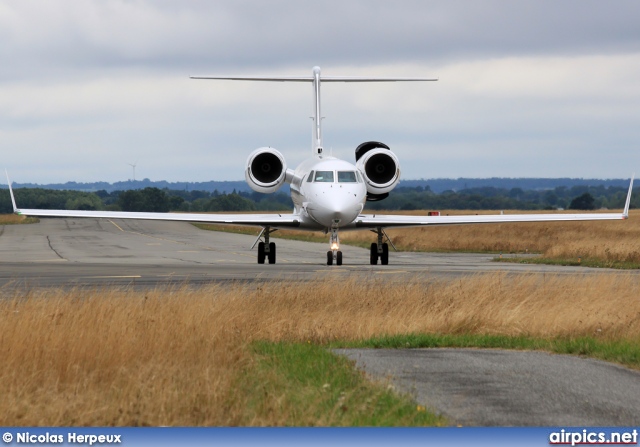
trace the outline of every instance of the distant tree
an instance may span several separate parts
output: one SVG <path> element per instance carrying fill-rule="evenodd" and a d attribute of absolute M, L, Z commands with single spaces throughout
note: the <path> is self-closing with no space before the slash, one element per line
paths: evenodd
<path fill-rule="evenodd" d="M 212 197 L 206 207 L 206 211 L 252 211 L 256 209 L 255 203 L 251 200 L 243 197 L 236 193 L 224 194 Z"/>
<path fill-rule="evenodd" d="M 595 200 L 592 195 L 587 192 L 573 199 L 570 204 L 569 209 L 586 210 L 595 210 Z"/>
<path fill-rule="evenodd" d="M 147 187 L 141 190 L 131 190 L 122 192 L 119 196 L 117 203 L 123 211 L 153 212 L 168 212 L 170 208 L 170 203 L 169 198 L 166 193 L 158 188 L 152 187 Z"/>
<path fill-rule="evenodd" d="M 72 198 L 67 200 L 65 205 L 65 209 L 70 210 L 98 210 L 102 208 L 102 202 L 98 196 L 92 194 L 90 195 L 83 196 Z"/>
<path fill-rule="evenodd" d="M 170 203 L 168 195 L 160 189 L 155 187 L 146 187 L 141 191 L 145 205 L 145 209 L 142 211 L 155 212 L 168 212 L 170 209 Z"/>
<path fill-rule="evenodd" d="M 170 209 L 173 210 L 181 210 L 182 206 L 185 202 L 184 198 L 183 198 L 179 196 L 171 195 L 173 196 L 169 196 Z"/>
<path fill-rule="evenodd" d="M 124 211 L 141 211 L 144 206 L 142 196 L 139 190 L 128 190 L 120 193 L 118 197 L 117 203 L 120 208 Z"/>

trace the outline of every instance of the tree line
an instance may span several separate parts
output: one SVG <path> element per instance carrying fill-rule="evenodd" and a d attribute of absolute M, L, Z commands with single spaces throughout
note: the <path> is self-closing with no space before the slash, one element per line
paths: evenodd
<path fill-rule="evenodd" d="M 372 202 L 367 204 L 367 208 L 371 210 L 437 210 L 441 209 L 478 210 L 546 210 L 567 209 L 590 210 L 606 208 L 611 209 L 624 208 L 628 188 L 611 186 L 590 186 L 578 185 L 570 188 L 562 186 L 546 190 L 524 190 L 520 188 L 512 188 L 480 187 L 464 189 L 457 191 L 447 190 L 437 194 L 431 191 L 429 187 L 399 187 L 392 191 L 387 199 L 379 202 Z M 636 192 L 632 200 L 633 207 L 640 207 L 640 198 Z"/>
<path fill-rule="evenodd" d="M 138 190 L 85 192 L 68 190 L 54 190 L 38 188 L 23 188 L 13 189 L 19 208 L 161 212 L 241 212 L 264 211 L 289 211 L 294 207 L 290 197 L 286 193 L 264 194 L 244 191 L 227 193 L 162 189 L 153 186 Z M 469 188 L 458 191 L 449 190 L 436 194 L 428 187 L 397 187 L 386 200 L 367 203 L 365 210 L 438 210 L 443 209 L 496 210 L 531 210 L 574 209 L 589 210 L 605 208 L 612 209 L 623 208 L 626 197 L 626 188 L 610 186 L 588 186 L 558 187 L 543 191 L 514 188 L 509 189 L 490 187 Z M 0 189 L 0 213 L 12 213 L 12 206 L 9 191 Z M 632 208 L 640 207 L 640 197 L 636 192 L 632 201 Z"/>

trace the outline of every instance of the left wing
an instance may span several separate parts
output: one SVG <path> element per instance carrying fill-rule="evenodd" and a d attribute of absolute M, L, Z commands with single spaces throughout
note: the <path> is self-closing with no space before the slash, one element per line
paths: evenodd
<path fill-rule="evenodd" d="M 628 219 L 630 203 L 633 186 L 633 178 L 632 176 L 623 213 L 593 213 L 571 214 L 523 214 L 501 215 L 471 215 L 449 216 L 418 216 L 396 215 L 360 215 L 353 223 L 356 228 L 377 228 L 422 226 L 433 225 L 475 224 L 484 223 L 532 222 L 613 220 Z"/>

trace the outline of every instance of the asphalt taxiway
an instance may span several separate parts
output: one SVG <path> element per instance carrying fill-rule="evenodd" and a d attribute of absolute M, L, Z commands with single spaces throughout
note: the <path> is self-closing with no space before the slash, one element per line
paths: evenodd
<path fill-rule="evenodd" d="M 398 389 L 411 395 L 419 402 L 444 415 L 455 424 L 478 426 L 637 426 L 640 422 L 640 372 L 602 361 L 571 356 L 527 351 L 511 351 L 491 349 L 350 349 L 336 351 L 355 361 L 357 366 L 376 378 L 389 380 Z"/>
<path fill-rule="evenodd" d="M 365 249 L 343 245 L 344 262 L 342 266 L 325 266 L 328 238 L 326 244 L 274 239 L 277 244 L 277 264 L 258 265 L 256 259 L 256 250 L 251 250 L 255 236 L 201 230 L 187 223 L 131 220 L 55 218 L 42 220 L 36 224 L 0 226 L 0 286 L 11 284 L 45 287 L 67 285 L 95 286 L 118 285 L 131 285 L 146 287 L 178 283 L 201 284 L 217 281 L 252 280 L 288 280 L 301 281 L 329 277 L 384 277 L 390 280 L 400 280 L 407 275 L 427 279 L 491 272 L 556 273 L 585 273 L 602 271 L 581 268 L 497 263 L 492 261 L 493 255 L 473 254 L 448 254 L 391 252 L 388 266 L 369 266 L 369 252 Z"/>

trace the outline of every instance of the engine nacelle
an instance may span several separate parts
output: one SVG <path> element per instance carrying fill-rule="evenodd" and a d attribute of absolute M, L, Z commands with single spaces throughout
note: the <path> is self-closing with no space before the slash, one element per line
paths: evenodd
<path fill-rule="evenodd" d="M 285 160 L 282 154 L 274 148 L 269 148 L 263 147 L 255 150 L 249 155 L 245 172 L 245 179 L 252 190 L 261 193 L 271 193 L 277 191 L 285 182 L 287 169 Z"/>
<path fill-rule="evenodd" d="M 367 142 L 360 145 L 356 150 L 356 166 L 364 177 L 367 189 L 367 201 L 374 201 L 381 200 L 387 197 L 389 192 L 399 183 L 400 177 L 400 165 L 398 159 L 388 146 L 383 143 L 377 142 Z"/>

